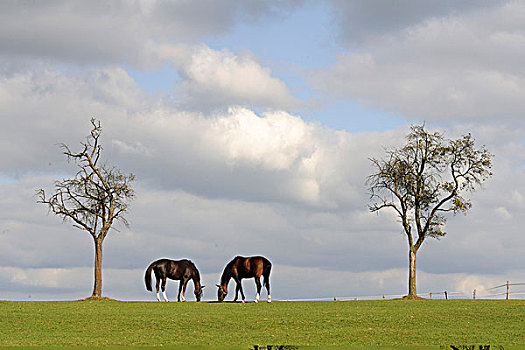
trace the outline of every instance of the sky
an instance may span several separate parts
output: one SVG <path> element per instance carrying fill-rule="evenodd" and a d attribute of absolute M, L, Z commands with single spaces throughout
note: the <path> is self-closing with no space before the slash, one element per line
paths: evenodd
<path fill-rule="evenodd" d="M 477 147 L 485 146 L 494 156 L 493 176 L 469 197 L 474 207 L 465 215 L 449 216 L 443 240 L 427 239 L 418 254 L 418 290 L 420 294 L 445 291 L 470 296 L 475 288 L 479 297 L 499 292 L 494 285 L 525 282 L 525 214 L 525 1 L 367 1 L 363 0 L 197 1 L 127 1 L 95 2 L 57 0 L 40 2 L 0 1 L 0 300 L 76 300 L 92 294 L 94 245 L 89 234 L 64 223 L 36 200 L 37 189 L 52 190 L 54 181 L 75 175 L 75 163 L 68 163 L 57 144 L 65 143 L 75 150 L 89 133 L 91 116 L 101 121 L 104 160 L 127 173 L 134 173 L 136 197 L 127 215 L 130 226 L 115 225 L 104 242 L 103 295 L 120 300 L 155 300 L 154 294 L 146 291 L 143 280 L 146 267 L 157 258 L 192 259 L 201 272 L 205 300 L 215 300 L 222 269 L 236 255 L 263 255 L 273 262 L 271 280 L 273 300 L 406 295 L 408 275 L 408 245 L 393 212 L 370 213 L 366 178 L 373 170 L 370 158 L 382 158 L 386 148 L 402 146 L 411 124 L 422 124 L 452 139 L 471 132 Z M 248 301 L 255 297 L 253 279 L 242 282 Z M 168 281 L 167 296 L 175 300 L 178 282 Z"/>

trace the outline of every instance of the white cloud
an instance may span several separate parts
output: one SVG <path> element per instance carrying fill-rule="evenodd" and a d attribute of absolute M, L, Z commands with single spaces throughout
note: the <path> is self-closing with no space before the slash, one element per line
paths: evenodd
<path fill-rule="evenodd" d="M 218 149 L 223 149 L 227 157 L 233 162 L 247 161 L 256 165 L 261 165 L 273 170 L 282 170 L 290 168 L 301 154 L 309 154 L 313 152 L 312 148 L 307 141 L 311 139 L 315 130 L 315 125 L 306 123 L 300 118 L 284 112 L 278 112 L 266 113 L 265 117 L 261 118 L 251 111 L 246 109 L 231 109 L 229 115 L 214 120 L 209 131 L 204 137 L 214 139 L 222 146 Z"/>
<path fill-rule="evenodd" d="M 214 1 L 203 1 L 196 3 L 182 1 L 127 1 L 108 4 L 61 1 L 38 3 L 23 3 L 8 1 L 0 4 L 0 50 L 3 54 L 27 57 L 44 57 L 61 61 L 85 64 L 123 63 L 147 67 L 160 64 L 159 58 L 151 55 L 162 45 L 177 43 L 190 43 L 203 38 L 222 34 L 228 31 L 237 23 L 246 21 L 271 20 L 277 12 L 286 12 L 294 8 L 298 3 L 283 1 L 276 4 L 262 4 L 250 1 L 245 2 L 227 1 L 219 3 Z"/>
<path fill-rule="evenodd" d="M 355 272 L 349 271 L 314 268 L 297 267 L 273 263 L 271 278 L 271 292 L 273 300 L 320 299 L 332 300 L 335 296 L 338 300 L 353 300 L 380 299 L 384 296 L 388 299 L 404 296 L 406 286 L 406 271 L 402 269 L 389 269 L 382 271 Z M 88 268 L 22 268 L 0 267 L 0 288 L 7 299 L 22 300 L 32 299 L 69 300 L 81 299 L 87 296 L 92 287 L 92 271 Z M 466 274 L 432 274 L 420 270 L 418 274 L 419 294 L 427 298 L 433 293 L 432 299 L 444 299 L 444 290 L 448 292 L 449 298 L 472 298 L 475 288 L 477 298 L 486 299 L 504 299 L 505 288 L 492 288 L 505 283 L 507 276 Z M 134 269 L 104 268 L 104 295 L 121 300 L 155 300 L 154 294 L 145 290 L 143 279 L 145 268 Z M 219 281 L 220 273 L 201 273 L 201 281 L 205 286 L 203 300 L 216 300 L 216 292 L 215 283 Z M 255 298 L 255 285 L 252 280 L 243 280 L 243 288 L 248 301 Z M 170 300 L 176 300 L 178 281 L 168 280 L 166 292 Z M 511 270 L 509 274 L 518 280 L 525 278 L 525 270 Z M 512 294 L 520 291 L 519 285 L 511 287 L 511 298 L 520 298 L 520 294 Z M 194 300 L 191 292 L 187 294 L 188 300 Z M 226 299 L 230 300 L 234 297 L 232 292 Z M 266 295 L 266 291 L 263 287 L 263 299 Z M 193 286 L 190 281 L 189 291 Z"/>
<path fill-rule="evenodd" d="M 347 1 L 343 0 L 329 0 L 333 7 L 334 20 L 338 26 L 340 31 L 339 38 L 345 45 L 352 46 L 359 43 L 375 40 L 385 34 L 397 32 L 429 19 L 442 17 L 460 13 L 468 13 L 483 10 L 490 10 L 506 1 L 492 0 L 463 1 L 447 0 L 428 0 L 424 2 L 416 2 L 408 0 L 401 0 L 394 3 L 387 0 L 368 1 L 364 0 Z"/>
<path fill-rule="evenodd" d="M 92 115 L 103 121 L 108 157 L 119 157 L 118 162 L 131 172 L 138 167 L 137 174 L 157 184 L 161 188 L 180 188 L 192 191 L 211 191 L 220 196 L 228 195 L 234 198 L 256 198 L 263 195 L 268 199 L 282 199 L 317 205 L 325 205 L 332 200 L 329 193 L 336 188 L 341 199 L 333 204 L 338 205 L 354 191 L 343 172 L 336 180 L 338 185 L 333 185 L 333 169 L 341 166 L 348 171 L 348 160 L 342 159 L 338 150 L 345 148 L 350 152 L 357 151 L 358 144 L 343 133 L 329 130 L 282 111 L 267 112 L 260 116 L 245 108 L 231 108 L 227 111 L 204 115 L 200 113 L 177 111 L 167 104 L 146 95 L 123 70 L 105 68 L 72 77 L 54 70 L 19 72 L 0 81 L 1 105 L 10 121 L 2 131 L 2 141 L 6 146 L 2 150 L 5 161 L 4 175 L 15 176 L 30 172 L 40 173 L 69 171 L 73 168 L 65 164 L 56 143 L 63 142 L 74 148 L 87 135 L 86 122 Z M 354 161 L 366 162 L 366 158 L 362 155 Z M 160 165 L 165 171 L 159 172 Z M 55 127 L 60 124 L 64 129 Z M 216 182 L 210 180 L 212 175 Z"/>
<path fill-rule="evenodd" d="M 316 73 L 314 80 L 328 94 L 350 98 L 372 107 L 400 113 L 409 118 L 431 121 L 450 122 L 459 120 L 502 121 L 521 123 L 525 106 L 522 97 L 525 92 L 525 76 L 519 67 L 525 58 L 524 42 L 525 38 L 525 14 L 523 2 L 509 2 L 499 6 L 468 12 L 453 13 L 440 17 L 430 17 L 419 22 L 411 23 L 399 30 L 382 34 L 339 57 L 337 63 L 327 71 L 323 70 Z"/>
<path fill-rule="evenodd" d="M 228 29 L 216 23 L 186 37 L 187 44 L 167 37 L 171 28 L 184 38 L 184 19 L 169 26 L 162 20 L 155 24 L 141 17 L 169 19 L 170 5 L 163 16 L 161 7 L 140 8 L 142 15 L 129 21 L 129 27 L 111 29 L 98 8 L 73 14 L 79 4 L 58 3 L 72 23 L 71 30 L 57 33 L 43 22 L 36 22 L 31 31 L 41 31 L 42 47 L 23 32 L 18 43 L 2 41 L 6 59 L 0 65 L 0 107 L 2 122 L 0 133 L 0 267 L 2 295 L 25 298 L 26 292 L 42 297 L 60 295 L 70 299 L 86 296 L 92 287 L 92 242 L 89 236 L 54 217 L 35 201 L 34 190 L 74 171 L 72 164 L 67 164 L 56 143 L 64 142 L 75 148 L 87 135 L 91 115 L 102 119 L 104 153 L 112 164 L 137 175 L 137 198 L 130 213 L 131 228 L 112 232 L 105 243 L 105 292 L 111 297 L 152 300 L 143 285 L 143 270 L 151 260 L 165 256 L 193 258 L 212 287 L 225 263 L 236 254 L 265 254 L 276 264 L 272 277 L 275 297 L 325 297 L 400 293 L 406 292 L 406 241 L 392 213 L 370 214 L 366 207 L 368 196 L 364 182 L 371 169 L 368 157 L 382 157 L 383 147 L 402 144 L 406 127 L 384 132 L 354 133 L 331 130 L 281 110 L 298 104 L 285 85 L 251 55 L 193 45 L 192 36 Z M 518 2 L 491 13 L 482 11 L 413 23 L 407 30 L 383 37 L 374 44 L 366 39 L 362 51 L 349 53 L 332 71 L 341 77 L 330 81 L 330 88 L 374 105 L 401 110 L 412 116 L 421 113 L 437 119 L 443 114 L 475 119 L 478 114 L 488 119 L 497 109 L 510 115 L 521 107 L 522 76 L 512 70 L 524 58 L 514 45 L 521 44 L 520 17 Z M 515 280 L 523 278 L 520 261 L 524 248 L 522 236 L 524 199 L 522 126 L 509 127 L 503 123 L 483 126 L 462 124 L 449 131 L 458 135 L 472 130 L 474 137 L 496 154 L 494 177 L 474 197 L 474 207 L 467 217 L 452 217 L 447 227 L 449 235 L 441 241 L 428 241 L 418 258 L 420 291 L 487 289 L 503 275 Z M 180 95 L 173 98 L 148 96 L 122 68 L 111 67 L 114 62 L 153 66 L 169 59 L 181 75 Z M 111 66 L 78 69 L 36 62 L 34 66 L 12 61 L 20 56 L 45 56 L 78 63 L 103 62 Z M 117 25 L 130 11 L 125 3 L 122 13 L 112 9 Z M 481 33 L 489 48 L 478 47 L 471 33 Z M 10 36 L 19 25 L 0 21 Z M 86 35 L 89 21 L 103 29 Z M 50 17 L 51 9 L 43 5 L 42 18 Z M 311 283 L 311 276 L 319 277 L 321 288 Z M 134 26 L 153 25 L 144 32 Z M 471 62 L 470 52 L 482 57 Z M 82 34 L 88 36 L 77 43 L 74 39 Z M 181 105 L 194 107 L 191 111 L 179 109 Z M 114 43 L 127 35 L 129 42 Z M 484 19 L 492 25 L 479 28 Z M 29 19 L 40 11 L 31 9 Z M 267 112 L 254 113 L 252 106 Z M 1 12 L 4 19 L 14 12 Z M 224 106 L 212 113 L 205 110 Z M 510 64 L 504 70 L 502 60 Z"/>
<path fill-rule="evenodd" d="M 238 105 L 253 107 L 278 108 L 291 109 L 299 107 L 299 101 L 293 98 L 285 84 L 280 80 L 272 76 L 269 68 L 262 67 L 253 56 L 246 54 L 238 56 L 229 51 L 224 49 L 220 51 L 213 50 L 206 46 L 201 46 L 194 49 L 192 55 L 180 69 L 182 79 L 176 90 L 176 95 L 180 95 L 179 99 L 185 105 L 196 107 L 200 109 Z"/>
<path fill-rule="evenodd" d="M 41 66 L 41 62 L 66 63 L 73 71 L 83 67 L 100 66 L 104 67 L 125 66 L 129 70 L 155 71 L 164 66 L 177 71 L 181 77 L 176 89 L 176 100 L 180 107 L 207 110 L 235 105 L 268 109 L 298 108 L 301 103 L 292 96 L 283 81 L 273 76 L 270 69 L 261 65 L 252 54 L 237 55 L 226 49 L 214 51 L 199 40 L 226 33 L 237 23 L 256 23 L 260 20 L 271 21 L 281 18 L 301 3 L 301 1 L 280 1 L 276 3 L 262 3 L 254 1 L 228 1 L 224 2 L 204 1 L 197 4 L 184 2 L 154 1 L 146 3 L 142 1 L 133 1 L 108 4 L 88 4 L 80 2 L 57 1 L 42 4 L 4 2 L 0 6 L 0 64 L 5 71 L 20 66 Z M 119 95 L 122 86 L 108 85 L 100 87 Z M 114 70 L 108 70 L 95 79 L 105 80 L 104 74 L 121 74 Z M 108 79 L 109 83 L 123 80 Z"/>
<path fill-rule="evenodd" d="M 503 220 L 508 220 L 512 218 L 512 214 L 504 207 L 499 207 L 495 209 L 495 211 L 496 215 L 500 217 Z"/>
<path fill-rule="evenodd" d="M 230 154 L 227 145 L 236 138 L 232 135 L 225 141 L 191 131 L 197 126 L 208 127 L 218 120 L 177 115 L 165 120 L 156 115 L 149 115 L 145 120 L 158 122 L 136 126 L 143 134 L 122 127 L 117 135 L 127 143 L 140 142 L 152 146 L 169 145 L 174 154 L 173 165 L 167 166 L 167 159 L 141 153 L 127 160 L 128 155 L 113 150 L 114 159 L 121 163 L 134 166 L 144 177 L 136 184 L 137 196 L 130 213 L 131 228 L 112 232 L 105 243 L 105 293 L 111 297 L 129 300 L 152 300 L 142 285 L 143 270 L 152 260 L 163 257 L 193 259 L 206 277 L 206 283 L 213 287 L 225 263 L 237 254 L 264 254 L 276 264 L 272 276 L 274 298 L 331 297 L 402 294 L 406 291 L 406 242 L 394 218 L 385 212 L 377 216 L 366 212 L 365 205 L 367 198 L 360 178 L 367 172 L 366 158 L 350 165 L 340 161 L 352 158 L 351 148 L 339 146 L 356 142 L 362 153 L 380 152 L 378 145 L 401 140 L 395 132 L 345 136 L 325 130 L 328 139 L 316 145 L 320 148 L 327 147 L 311 175 L 321 183 L 335 191 L 322 195 L 341 206 L 310 206 L 308 201 L 267 200 L 277 182 L 289 183 L 300 171 L 291 160 L 265 163 L 258 154 Z M 51 178 L 28 178 L 1 185 L 0 218 L 3 275 L 7 274 L 2 288 L 7 298 L 53 298 L 52 293 L 60 298 L 71 299 L 84 297 L 91 289 L 92 242 L 87 235 L 54 217 L 45 215 L 45 208 L 36 204 L 33 189 L 51 182 Z M 470 293 L 476 287 L 479 294 L 506 279 L 520 281 L 519 259 L 524 248 L 520 240 L 522 219 L 519 215 L 508 220 L 503 231 L 500 222 L 490 219 L 494 205 L 524 186 L 519 182 L 504 188 L 506 169 L 498 169 L 501 178 L 476 195 L 472 212 L 466 217 L 452 218 L 448 228 L 449 235 L 441 241 L 428 241 L 418 258 L 420 292 L 443 291 Z M 246 193 L 234 199 L 235 191 L 246 191 L 239 183 L 239 175 L 253 167 L 265 177 L 277 166 L 280 174 L 275 183 L 256 182 L 260 192 L 251 192 L 255 201 L 245 199 Z M 187 172 L 199 178 L 197 187 L 186 187 L 173 191 L 162 182 L 171 177 L 181 178 L 175 169 L 183 163 Z M 349 166 L 351 183 L 360 194 L 343 199 L 336 196 L 340 178 L 331 174 L 344 174 L 344 166 Z M 206 177 L 206 182 L 197 172 L 220 159 L 230 178 Z M 246 110 L 237 111 L 221 118 L 249 118 L 244 130 L 249 133 L 247 125 L 271 122 Z M 296 117 L 284 115 L 285 120 L 295 127 L 302 126 L 315 144 L 316 126 L 305 123 Z M 269 154 L 282 152 L 279 139 L 269 137 Z M 225 186 L 229 190 L 219 197 L 205 187 Z M 111 119 L 105 137 L 110 140 L 119 121 Z M 206 140 L 211 143 L 202 149 L 192 147 L 192 139 L 198 143 Z M 173 130 L 178 130 L 175 140 L 185 134 L 189 139 L 173 143 Z M 252 281 L 245 281 L 246 295 L 251 295 Z M 143 166 L 162 170 L 161 174 L 144 171 Z M 321 283 L 314 285 L 304 276 L 315 276 Z M 205 298 L 214 299 L 214 290 L 206 290 Z M 204 157 L 214 147 L 220 150 L 209 157 Z M 283 142 L 283 149 L 290 154 L 290 144 Z M 83 269 L 76 279 L 70 279 L 78 269 Z M 278 132 L 267 125 L 270 135 Z M 174 295 L 176 287 L 171 286 L 169 294 Z M 302 156 L 301 150 L 289 159 Z M 197 156 L 198 163 L 187 162 Z M 330 174 L 320 176 L 328 167 Z M 301 144 L 299 136 L 293 148 Z M 50 144 L 49 154 L 56 151 Z"/>
<path fill-rule="evenodd" d="M 521 209 L 525 207 L 525 196 L 517 190 L 515 190 L 512 194 L 512 203 L 514 203 L 517 207 Z"/>
<path fill-rule="evenodd" d="M 6 267 L 0 267 L 0 274 L 9 282 L 20 287 L 36 287 L 53 288 L 57 289 L 68 284 L 75 289 L 77 283 L 87 280 L 87 275 L 92 275 L 92 271 L 88 268 L 77 268 L 73 269 L 69 268 L 28 268 L 24 269 L 20 268 Z"/>

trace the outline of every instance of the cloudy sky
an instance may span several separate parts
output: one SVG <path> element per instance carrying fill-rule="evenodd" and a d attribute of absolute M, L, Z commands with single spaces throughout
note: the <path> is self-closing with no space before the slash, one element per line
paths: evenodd
<path fill-rule="evenodd" d="M 0 299 L 79 299 L 90 295 L 93 283 L 93 243 L 90 236 L 55 217 L 34 197 L 37 188 L 52 188 L 53 181 L 75 173 L 74 163 L 69 165 L 56 144 L 64 142 L 75 149 L 89 132 L 91 116 L 102 121 L 105 160 L 136 176 L 136 198 L 128 215 L 130 227 L 117 226 L 104 241 L 104 295 L 121 300 L 154 300 L 143 286 L 143 272 L 150 262 L 162 257 L 193 259 L 202 272 L 206 300 L 214 299 L 222 267 L 235 255 L 264 255 L 273 262 L 272 297 L 278 299 L 397 295 L 407 293 L 407 243 L 392 213 L 369 214 L 365 178 L 372 170 L 369 157 L 381 157 L 385 147 L 401 146 L 411 123 L 422 123 L 453 138 L 471 132 L 478 146 L 485 145 L 494 155 L 494 176 L 470 197 L 474 206 L 466 216 L 449 217 L 444 240 L 427 240 L 418 255 L 418 293 L 453 291 L 470 295 L 475 287 L 481 296 L 504 281 L 525 282 L 525 214 L 525 1 L 349 1 L 337 0 L 315 1 L 130 1 L 94 2 L 57 0 L 40 2 L 0 1 Z M 176 298 L 177 282 L 168 282 L 168 297 Z M 253 298 L 253 281 L 243 282 L 248 299 Z"/>

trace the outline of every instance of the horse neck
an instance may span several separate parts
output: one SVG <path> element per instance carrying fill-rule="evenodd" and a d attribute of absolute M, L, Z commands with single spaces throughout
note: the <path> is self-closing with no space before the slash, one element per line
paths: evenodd
<path fill-rule="evenodd" d="M 194 284 L 196 288 L 198 285 L 200 288 L 200 275 L 197 269 L 193 267 L 193 268 L 188 269 L 190 270 L 190 280 L 191 278 Z"/>
<path fill-rule="evenodd" d="M 228 283 L 232 277 L 231 270 L 229 266 L 227 266 L 223 272 L 223 273 L 221 277 L 221 285 L 225 290 L 227 287 Z"/>
<path fill-rule="evenodd" d="M 198 275 L 194 274 L 193 274 L 191 278 L 192 278 L 195 288 L 196 289 L 197 289 L 201 287 L 200 281 L 200 277 Z"/>

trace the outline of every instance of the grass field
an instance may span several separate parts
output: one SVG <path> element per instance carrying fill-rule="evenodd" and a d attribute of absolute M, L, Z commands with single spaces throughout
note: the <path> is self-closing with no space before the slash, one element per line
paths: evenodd
<path fill-rule="evenodd" d="M 247 349 L 257 344 L 317 345 L 419 345 L 486 344 L 525 345 L 525 300 L 498 301 L 476 300 L 467 300 L 320 302 L 279 302 L 254 304 L 194 302 L 182 303 L 96 301 L 52 302 L 22 302 L 0 301 L 0 346 L 48 346 L 52 345 L 71 346 L 128 346 L 132 345 L 153 346 L 185 345 L 240 346 Z"/>

